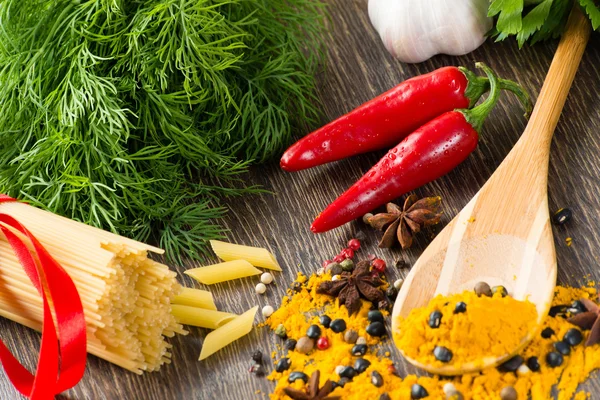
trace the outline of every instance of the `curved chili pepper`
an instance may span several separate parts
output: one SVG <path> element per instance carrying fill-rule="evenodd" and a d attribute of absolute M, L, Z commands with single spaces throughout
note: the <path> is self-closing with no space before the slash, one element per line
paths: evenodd
<path fill-rule="evenodd" d="M 302 138 L 288 149 L 281 158 L 280 165 L 285 171 L 298 171 L 359 154 L 393 146 L 423 124 L 448 111 L 472 107 L 489 88 L 489 80 L 484 77 L 477 77 L 473 72 L 461 67 L 444 67 L 429 73 L 406 80 L 390 90 L 367 102 L 345 115 Z M 529 100 L 526 93 L 515 83 L 507 80 L 500 80 L 500 87 L 514 92 L 528 108 Z"/>
<path fill-rule="evenodd" d="M 498 80 L 493 72 L 485 65 L 478 63 L 477 67 L 484 70 L 490 81 L 491 91 L 489 97 L 480 105 L 470 110 L 456 110 L 445 113 L 425 124 L 412 133 L 390 151 L 356 183 L 326 208 L 313 222 L 311 230 L 316 233 L 327 231 L 360 217 L 371 210 L 448 173 L 465 160 L 476 147 L 483 122 L 498 100 L 500 92 Z"/>

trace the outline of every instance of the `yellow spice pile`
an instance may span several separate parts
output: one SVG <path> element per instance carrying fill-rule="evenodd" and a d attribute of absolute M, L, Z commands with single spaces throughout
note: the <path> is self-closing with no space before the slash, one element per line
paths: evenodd
<path fill-rule="evenodd" d="M 590 396 L 583 392 L 576 393 L 578 385 L 584 381 L 592 371 L 600 367 L 600 344 L 587 347 L 582 344 L 572 347 L 570 356 L 565 356 L 563 365 L 553 368 L 545 364 L 544 357 L 552 348 L 553 343 L 574 326 L 561 317 L 546 317 L 543 327 L 551 327 L 556 332 L 552 338 L 544 339 L 538 334 L 520 354 L 526 360 L 532 356 L 540 357 L 541 371 L 527 373 L 501 372 L 495 368 L 486 369 L 480 373 L 463 375 L 451 379 L 434 376 L 398 376 L 393 367 L 393 360 L 381 354 L 380 339 L 368 335 L 365 330 L 368 323 L 366 315 L 372 304 L 364 302 L 360 312 L 350 317 L 345 308 L 328 296 L 315 293 L 320 282 L 332 278 L 327 274 L 308 278 L 299 274 L 298 280 L 302 285 L 299 291 L 290 292 L 282 301 L 281 306 L 266 322 L 273 330 L 283 323 L 289 338 L 298 339 L 304 335 L 311 324 L 318 324 L 318 317 L 325 313 L 333 319 L 342 318 L 347 322 L 347 329 L 353 329 L 366 338 L 370 349 L 363 357 L 371 363 L 367 370 L 355 377 L 343 387 L 337 387 L 329 396 L 339 396 L 343 399 L 355 400 L 377 399 L 385 393 L 392 399 L 410 399 L 411 386 L 417 382 L 427 390 L 429 399 L 444 399 L 443 385 L 451 381 L 466 399 L 500 399 L 500 391 L 507 385 L 514 386 L 520 399 L 544 400 L 551 397 L 553 386 L 558 390 L 558 400 L 576 399 L 581 400 Z M 292 366 L 282 373 L 274 372 L 268 377 L 277 383 L 270 399 L 288 399 L 283 389 L 290 386 L 303 391 L 306 387 L 302 379 L 288 384 L 289 373 L 300 370 L 309 376 L 317 369 L 321 374 L 321 387 L 327 379 L 338 382 L 340 378 L 335 371 L 337 366 L 352 366 L 357 358 L 350 351 L 353 345 L 345 342 L 343 333 L 335 333 L 329 329 L 324 329 L 322 334 L 330 340 L 332 346 L 325 350 L 315 349 L 306 356 L 294 350 L 288 351 L 279 346 L 273 353 L 274 363 L 282 357 L 289 357 Z M 583 297 L 596 299 L 596 290 L 591 287 L 575 288 L 557 287 L 553 305 L 568 304 Z M 384 384 L 378 388 L 371 383 L 372 370 L 380 373 Z M 480 340 L 496 340 L 488 336 Z"/>
<path fill-rule="evenodd" d="M 400 318 L 399 331 L 394 337 L 396 344 L 406 356 L 421 363 L 436 367 L 451 366 L 458 368 L 469 363 L 481 364 L 486 357 L 496 358 L 510 353 L 521 346 L 523 340 L 531 330 L 536 328 L 537 312 L 534 305 L 528 301 L 519 301 L 509 296 L 504 297 L 498 292 L 492 297 L 478 296 L 472 291 L 466 291 L 449 297 L 438 295 L 425 307 L 413 309 L 407 318 Z M 434 349 L 438 346 L 442 346 L 452 351 L 453 355 L 450 362 L 438 361 L 434 355 Z M 429 324 L 430 317 L 435 311 L 441 316 L 438 328 L 432 328 Z M 467 311 L 456 313 L 456 306 L 460 302 L 467 304 Z"/>

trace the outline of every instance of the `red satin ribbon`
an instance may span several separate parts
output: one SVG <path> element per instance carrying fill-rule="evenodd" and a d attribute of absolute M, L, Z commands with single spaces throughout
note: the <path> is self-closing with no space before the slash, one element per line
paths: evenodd
<path fill-rule="evenodd" d="M 52 257 L 37 239 L 22 225 L 9 215 L 0 212 L 0 229 L 7 239 L 32 283 L 42 297 L 44 310 L 41 343 L 39 359 L 35 375 L 22 366 L 4 344 L 0 340 L 0 360 L 8 377 L 19 392 L 33 400 L 53 399 L 55 395 L 76 385 L 83 377 L 86 361 L 86 328 L 82 303 L 74 283 L 65 271 Z M 25 235 L 34 247 L 31 252 L 25 242 L 11 230 L 7 226 Z M 8 196 L 0 194 L 0 203 L 17 201 Z M 57 328 L 54 323 L 51 308 L 56 318 Z"/>

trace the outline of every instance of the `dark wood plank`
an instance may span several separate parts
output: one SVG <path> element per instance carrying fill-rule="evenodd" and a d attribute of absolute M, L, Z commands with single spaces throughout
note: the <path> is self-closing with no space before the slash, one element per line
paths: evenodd
<path fill-rule="evenodd" d="M 422 235 L 410 251 L 381 251 L 376 248 L 378 235 L 356 222 L 322 235 L 313 235 L 308 228 L 315 215 L 373 165 L 383 153 L 375 153 L 357 157 L 308 171 L 291 174 L 282 172 L 275 163 L 254 168 L 247 177 L 248 184 L 260 184 L 276 194 L 229 200 L 230 213 L 223 223 L 230 230 L 229 239 L 234 242 L 270 247 L 282 262 L 285 272 L 275 275 L 275 283 L 264 296 L 257 296 L 253 289 L 258 279 L 248 279 L 212 287 L 219 308 L 239 313 L 254 305 L 277 304 L 298 270 L 310 273 L 318 268 L 322 260 L 339 251 L 348 239 L 363 229 L 366 234 L 362 254 L 375 253 L 390 262 L 400 257 L 412 264 L 429 241 Z M 446 65 L 474 66 L 474 61 L 484 61 L 504 77 L 518 80 L 536 97 L 557 44 L 550 42 L 519 50 L 514 42 L 498 43 L 488 42 L 474 53 L 460 57 L 438 56 L 420 65 L 401 64 L 386 53 L 366 14 L 367 0 L 329 0 L 333 26 L 327 37 L 327 62 L 319 76 L 319 95 L 324 105 L 322 123 L 327 122 L 407 78 Z M 578 285 L 586 274 L 599 281 L 600 233 L 598 186 L 600 174 L 600 101 L 596 91 L 600 81 L 600 39 L 595 34 L 588 47 L 555 136 L 551 158 L 549 192 L 551 210 L 568 205 L 573 208 L 576 218 L 567 226 L 555 229 L 559 268 L 559 283 Z M 79 385 L 65 394 L 64 398 L 99 399 L 211 399 L 217 397 L 232 400 L 254 398 L 256 390 L 268 394 L 274 385 L 264 379 L 258 379 L 247 372 L 251 354 L 257 347 L 268 353 L 275 348 L 276 340 L 266 329 L 260 329 L 202 363 L 197 360 L 205 330 L 191 328 L 191 335 L 174 339 L 173 365 L 164 367 L 160 372 L 136 376 L 95 357 L 90 357 L 86 375 Z M 518 138 L 526 123 L 516 98 L 505 94 L 484 129 L 479 148 L 465 163 L 447 176 L 418 190 L 417 195 L 440 194 L 444 197 L 445 223 L 466 204 L 491 174 Z M 2 337 L 29 367 L 33 368 L 38 348 L 38 334 L 9 321 L 1 320 Z M 3 375 L 0 379 L 0 398 L 18 398 L 17 393 Z M 414 373 L 415 369 L 403 362 L 392 344 L 387 344 L 402 373 Z M 595 375 L 584 385 L 587 390 L 600 394 L 600 379 Z M 390 269 L 390 279 L 405 275 L 407 271 Z M 176 269 L 180 272 L 196 265 L 191 262 Z M 573 237 L 573 246 L 566 247 L 565 237 Z M 182 282 L 192 286 L 192 281 L 181 275 Z"/>

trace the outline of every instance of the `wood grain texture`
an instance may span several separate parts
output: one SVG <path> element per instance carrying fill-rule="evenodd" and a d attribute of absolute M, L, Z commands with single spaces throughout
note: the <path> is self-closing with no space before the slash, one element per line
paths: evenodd
<path fill-rule="evenodd" d="M 270 248 L 277 256 L 285 271 L 275 274 L 275 282 L 264 297 L 253 293 L 257 279 L 252 278 L 214 285 L 210 288 L 220 310 L 241 313 L 255 305 L 278 305 L 287 285 L 293 280 L 298 270 L 310 273 L 318 268 L 321 261 L 338 252 L 350 237 L 363 230 L 367 235 L 361 255 L 378 254 L 390 263 L 397 258 L 404 258 L 411 266 L 430 240 L 426 235 L 420 235 L 410 251 L 376 249 L 378 235 L 357 221 L 322 235 L 313 235 L 308 229 L 315 215 L 370 168 L 384 153 L 379 152 L 292 174 L 279 170 L 277 163 L 254 168 L 246 179 L 249 184 L 260 184 L 276 194 L 229 200 L 230 213 L 223 223 L 232 231 L 227 235 L 231 241 Z M 332 28 L 326 39 L 328 45 L 327 62 L 319 76 L 319 96 L 324 103 L 322 123 L 326 123 L 409 77 L 447 65 L 463 65 L 474 69 L 474 61 L 483 61 L 504 77 L 518 80 L 536 98 L 556 47 L 556 42 L 550 42 L 519 50 L 515 42 L 495 43 L 489 41 L 473 53 L 460 57 L 438 56 L 422 64 L 409 65 L 398 62 L 387 53 L 369 22 L 367 14 L 367 0 L 328 0 L 332 17 Z M 549 170 L 549 202 L 551 210 L 566 206 L 573 207 L 574 219 L 564 227 L 553 227 L 556 243 L 559 283 L 581 283 L 587 273 L 596 280 L 600 280 L 600 198 L 600 98 L 597 93 L 600 86 L 600 36 L 594 34 L 587 48 L 554 137 Z M 159 372 L 137 376 L 94 357 L 89 357 L 86 375 L 78 386 L 64 395 L 63 399 L 227 399 L 231 400 L 261 398 L 255 391 L 269 393 L 273 384 L 248 373 L 251 353 L 258 348 L 269 354 L 279 341 L 265 329 L 259 329 L 203 362 L 197 362 L 205 330 L 192 328 L 189 336 L 174 339 L 173 364 L 165 367 Z M 444 198 L 445 224 L 452 218 L 482 186 L 518 139 L 526 124 L 517 100 L 505 93 L 484 128 L 479 149 L 463 164 L 447 176 L 416 191 L 418 196 L 439 194 Z M 29 368 L 33 368 L 38 351 L 39 335 L 10 321 L 0 320 L 1 337 Z M 0 372 L 0 399 L 19 398 L 5 376 Z M 402 373 L 415 373 L 415 369 L 402 360 L 392 343 L 387 346 Z M 595 373 L 583 388 L 600 395 L 600 378 Z M 389 268 L 389 279 L 404 276 L 407 271 Z M 191 262 L 178 268 L 179 272 L 199 265 Z M 194 285 L 191 279 L 180 273 L 182 283 Z M 565 243 L 565 237 L 573 237 L 573 246 L 567 247 Z"/>

